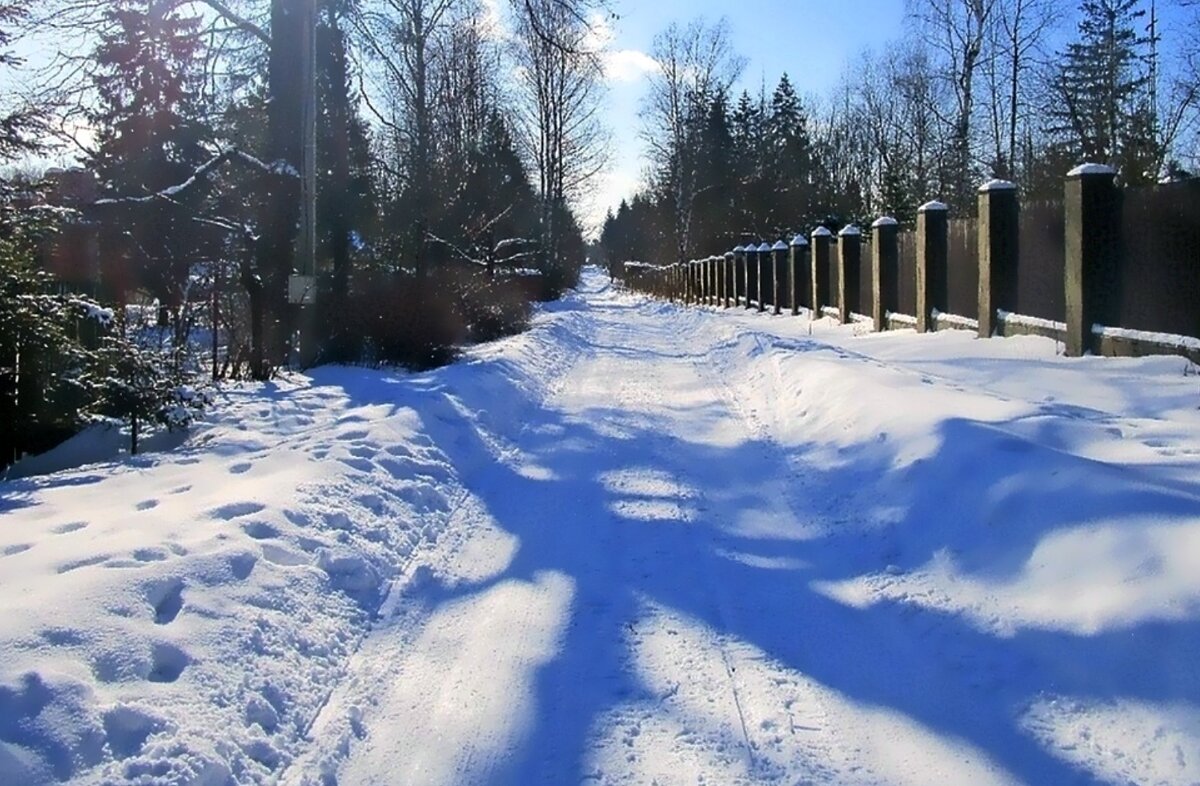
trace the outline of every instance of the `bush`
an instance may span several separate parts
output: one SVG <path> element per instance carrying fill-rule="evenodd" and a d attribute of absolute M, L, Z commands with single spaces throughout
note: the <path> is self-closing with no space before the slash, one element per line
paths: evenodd
<path fill-rule="evenodd" d="M 482 269 L 449 264 L 436 267 L 423 280 L 408 272 L 367 272 L 353 276 L 345 294 L 339 295 L 328 281 L 323 284 L 317 300 L 319 323 L 324 326 L 325 342 L 315 361 L 373 365 L 396 365 L 412 369 L 424 369 L 446 364 L 455 358 L 463 343 L 487 341 L 526 330 L 532 310 L 522 286 L 517 281 L 489 278 Z"/>
<path fill-rule="evenodd" d="M 83 379 L 90 396 L 89 415 L 93 417 L 118 419 L 130 425 L 130 454 L 137 454 L 140 431 L 144 425 L 153 424 L 172 430 L 187 428 L 208 403 L 206 397 L 196 392 L 190 385 L 189 375 L 183 369 L 182 348 L 171 352 L 146 348 L 120 334 L 111 334 L 104 337 L 99 348 L 91 356 L 88 369 Z"/>
<path fill-rule="evenodd" d="M 64 292 L 51 276 L 37 268 L 38 256 L 47 239 L 54 235 L 60 216 L 52 211 L 21 209 L 14 204 L 14 190 L 5 187 L 0 193 L 0 421 L 7 425 L 0 433 L 0 468 L 26 453 L 41 452 L 71 435 L 85 422 L 89 396 L 79 379 L 90 358 L 89 341 L 99 324 L 111 319 L 111 313 L 87 298 Z"/>

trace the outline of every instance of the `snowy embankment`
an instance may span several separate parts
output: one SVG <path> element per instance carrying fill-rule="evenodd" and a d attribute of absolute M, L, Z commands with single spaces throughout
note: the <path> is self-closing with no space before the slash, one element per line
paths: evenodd
<path fill-rule="evenodd" d="M 1052 340 L 1030 337 L 976 341 L 967 333 L 854 335 L 862 328 L 753 313 L 686 310 L 614 292 L 590 271 L 579 294 L 540 313 L 531 332 L 471 352 L 462 364 L 420 375 L 329 368 L 272 385 L 227 390 L 214 414 L 178 450 L 0 484 L 0 782 L 289 783 L 862 783 L 1196 783 L 1200 773 L 1200 381 L 1179 358 L 1061 359 Z"/>

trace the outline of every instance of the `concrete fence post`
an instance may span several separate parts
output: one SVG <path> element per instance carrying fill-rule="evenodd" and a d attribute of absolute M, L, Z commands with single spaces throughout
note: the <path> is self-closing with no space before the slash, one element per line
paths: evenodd
<path fill-rule="evenodd" d="M 734 261 L 734 302 L 735 308 L 740 302 L 740 298 L 744 295 L 745 289 L 745 249 L 743 245 L 738 245 L 733 249 Z"/>
<path fill-rule="evenodd" d="M 720 305 L 723 295 L 721 268 L 723 257 L 716 255 L 710 257 L 711 262 L 710 266 L 712 282 L 712 305 L 715 307 Z"/>
<path fill-rule="evenodd" d="M 787 276 L 788 270 L 788 245 L 781 241 L 777 241 L 772 247 L 773 266 L 772 279 L 772 291 L 773 313 L 779 316 L 782 312 L 783 301 L 788 284 Z"/>
<path fill-rule="evenodd" d="M 735 256 L 733 252 L 727 252 L 723 255 L 724 265 L 724 276 L 725 288 L 724 309 L 730 308 L 735 297 Z"/>
<path fill-rule="evenodd" d="M 856 225 L 848 225 L 839 232 L 837 291 L 837 305 L 840 320 L 844 325 L 852 322 L 853 304 L 858 297 L 861 273 L 861 232 Z"/>
<path fill-rule="evenodd" d="M 832 234 L 828 228 L 821 226 L 812 232 L 811 253 L 811 282 L 812 320 L 820 319 L 822 315 L 821 310 L 828 298 L 827 291 L 830 283 L 826 280 L 830 271 Z"/>
<path fill-rule="evenodd" d="M 772 245 L 764 241 L 758 248 L 758 266 L 759 270 L 758 279 L 758 304 L 756 309 L 760 312 L 764 312 L 766 308 L 766 298 L 770 293 L 772 284 L 770 280 L 772 267 Z"/>
<path fill-rule="evenodd" d="M 917 227 L 916 296 L 917 304 L 917 331 L 923 333 L 935 329 L 932 312 L 936 309 L 943 310 L 947 308 L 946 302 L 948 290 L 948 206 L 940 202 L 931 201 L 918 208 Z"/>
<path fill-rule="evenodd" d="M 890 217 L 881 217 L 872 224 L 872 301 L 870 313 L 875 331 L 887 330 L 887 312 L 898 305 L 894 302 L 897 293 L 899 274 L 899 226 L 897 221 Z"/>
<path fill-rule="evenodd" d="M 1097 164 L 1084 164 L 1068 172 L 1065 187 L 1065 268 L 1064 272 L 1066 327 L 1066 355 L 1079 356 L 1092 349 L 1095 343 L 1092 329 L 1095 324 L 1111 325 L 1116 321 L 1115 309 L 1120 300 L 1118 263 L 1119 245 L 1120 192 L 1115 182 L 1115 169 Z"/>
<path fill-rule="evenodd" d="M 749 241 L 746 245 L 746 312 L 754 307 L 754 297 L 758 290 L 758 246 Z"/>
<path fill-rule="evenodd" d="M 979 188 L 978 203 L 978 257 L 979 263 L 978 286 L 978 335 L 984 339 L 995 334 L 997 326 L 997 309 L 1011 310 L 1015 308 L 1017 285 L 1019 208 L 1016 184 L 1003 180 L 992 180 Z"/>
<path fill-rule="evenodd" d="M 796 317 L 799 313 L 800 303 L 804 295 L 804 288 L 803 283 L 809 279 L 807 267 L 808 255 L 808 241 L 802 234 L 798 234 L 791 240 L 789 260 L 789 296 L 792 315 Z"/>
<path fill-rule="evenodd" d="M 710 304 L 718 307 L 721 296 L 721 282 L 719 265 L 721 261 L 721 257 L 715 256 L 709 256 L 709 267 L 711 284 L 710 289 Z"/>

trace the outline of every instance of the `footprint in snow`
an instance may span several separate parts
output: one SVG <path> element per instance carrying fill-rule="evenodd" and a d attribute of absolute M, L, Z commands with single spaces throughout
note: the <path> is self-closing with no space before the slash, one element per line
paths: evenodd
<path fill-rule="evenodd" d="M 89 525 L 85 522 L 73 522 L 57 526 L 50 531 L 55 534 L 66 534 L 78 531 L 87 527 Z"/>
<path fill-rule="evenodd" d="M 182 673 L 191 662 L 191 657 L 184 651 L 171 643 L 156 643 L 152 652 L 152 667 L 146 677 L 147 681 L 168 683 L 177 681 Z"/>
<path fill-rule="evenodd" d="M 279 536 L 279 531 L 269 523 L 261 521 L 252 521 L 243 525 L 243 530 L 252 538 L 259 540 L 273 538 Z"/>
<path fill-rule="evenodd" d="M 226 521 L 251 515 L 260 512 L 265 509 L 265 505 L 253 502 L 237 502 L 221 506 L 211 510 L 208 514 L 210 518 L 221 519 Z"/>
<path fill-rule="evenodd" d="M 230 474 L 238 475 L 243 474 L 251 469 L 253 465 L 249 462 L 240 462 L 230 466 L 229 469 Z"/>
<path fill-rule="evenodd" d="M 154 583 L 147 589 L 147 600 L 153 609 L 155 623 L 159 625 L 167 625 L 176 619 L 182 608 L 185 583 L 179 579 L 172 579 L 165 582 Z"/>
<path fill-rule="evenodd" d="M 148 499 L 137 503 L 136 510 L 141 511 L 147 511 L 156 508 L 160 504 L 158 500 L 154 499 Z"/>

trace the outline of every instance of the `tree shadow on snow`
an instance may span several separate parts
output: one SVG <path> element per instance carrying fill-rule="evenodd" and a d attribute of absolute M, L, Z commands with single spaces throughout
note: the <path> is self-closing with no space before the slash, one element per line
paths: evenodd
<path fill-rule="evenodd" d="M 1167 523 L 1195 519 L 1200 506 L 1195 487 L 1156 486 L 1133 469 L 1092 461 L 1011 433 L 1005 425 L 961 419 L 943 421 L 937 453 L 902 468 L 890 443 L 872 441 L 843 450 L 843 464 L 827 469 L 805 459 L 824 446 L 788 447 L 755 439 L 724 447 L 672 434 L 671 414 L 597 408 L 571 416 L 544 406 L 500 369 L 477 369 L 469 378 L 452 369 L 412 377 L 382 389 L 341 379 L 354 402 L 414 406 L 433 442 L 453 460 L 465 486 L 478 496 L 499 527 L 515 536 L 520 546 L 505 571 L 474 585 L 421 584 L 411 592 L 432 607 L 474 597 L 504 581 L 532 581 L 546 571 L 561 572 L 575 584 L 570 614 L 555 656 L 538 670 L 530 729 L 500 772 L 489 773 L 488 783 L 577 782 L 585 776 L 595 722 L 622 703 L 655 698 L 632 666 L 627 634 L 645 617 L 647 602 L 675 611 L 758 649 L 781 666 L 805 675 L 854 702 L 899 713 L 944 739 L 966 741 L 1024 783 L 1091 783 L 1095 777 L 1054 756 L 1018 725 L 1020 714 L 1042 695 L 1200 703 L 1200 675 L 1190 655 L 1200 651 L 1200 623 L 1193 612 L 1181 621 L 1142 621 L 1090 635 L 1020 625 L 1008 636 L 983 630 L 965 615 L 886 600 L 860 608 L 832 599 L 818 584 L 921 568 L 937 554 L 950 554 L 962 575 L 996 583 L 1017 577 L 1049 534 L 1065 527 L 1151 518 Z M 679 480 L 680 494 L 624 487 L 613 478 L 637 478 L 640 474 Z M 787 525 L 756 533 L 744 527 L 743 515 L 757 510 Z M 663 506 L 692 510 L 691 522 L 660 517 Z M 488 431 L 510 438 L 520 451 L 504 455 Z M 732 607 L 722 609 L 715 600 L 717 587 Z M 804 524 L 831 521 L 837 526 L 814 530 Z M 888 490 L 886 507 L 873 497 L 878 489 Z M 1141 667 L 1152 652 L 1156 668 Z"/>

